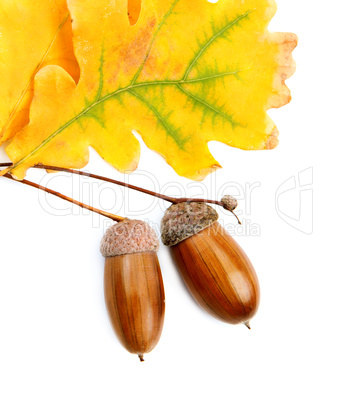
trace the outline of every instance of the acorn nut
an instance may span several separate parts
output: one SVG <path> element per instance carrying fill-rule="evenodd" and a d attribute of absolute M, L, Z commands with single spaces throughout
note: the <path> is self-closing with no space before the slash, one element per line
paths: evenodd
<path fill-rule="evenodd" d="M 159 242 L 153 229 L 145 221 L 125 219 L 109 228 L 102 239 L 100 250 L 103 256 L 106 257 L 104 279 L 105 301 L 111 323 L 121 343 L 131 353 L 137 354 L 143 362 L 143 354 L 151 351 L 159 341 L 163 327 L 165 308 L 165 300 L 163 282 L 158 260 L 156 253 L 159 247 Z"/>
<path fill-rule="evenodd" d="M 225 322 L 233 324 L 243 323 L 249 328 L 249 321 L 255 314 L 259 306 L 260 293 L 258 279 L 250 260 L 238 244 L 217 221 L 218 215 L 214 209 L 205 203 L 193 202 L 184 202 L 173 205 L 167 209 L 161 223 L 161 238 L 163 243 L 170 247 L 171 253 L 186 285 L 194 298 L 202 308 L 215 317 Z"/>

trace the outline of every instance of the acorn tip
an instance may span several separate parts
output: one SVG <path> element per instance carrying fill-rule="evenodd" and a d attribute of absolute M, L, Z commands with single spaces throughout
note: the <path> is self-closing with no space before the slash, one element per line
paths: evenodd
<path fill-rule="evenodd" d="M 138 356 L 140 360 L 140 362 L 143 362 L 144 361 L 143 354 L 138 354 Z"/>
<path fill-rule="evenodd" d="M 244 324 L 250 331 L 251 329 L 250 322 L 249 321 L 245 321 L 247 322 L 244 322 Z"/>

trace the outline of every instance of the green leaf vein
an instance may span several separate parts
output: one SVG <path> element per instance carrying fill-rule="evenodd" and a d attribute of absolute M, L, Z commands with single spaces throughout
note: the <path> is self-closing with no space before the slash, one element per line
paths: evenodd
<path fill-rule="evenodd" d="M 128 93 L 132 94 L 134 96 L 147 105 L 147 106 L 154 114 L 157 118 L 158 120 L 163 126 L 167 132 L 172 137 L 179 147 L 183 150 L 184 148 L 183 141 L 180 140 L 179 136 L 174 133 L 171 129 L 169 125 L 154 106 L 147 100 L 143 97 L 135 92 L 131 90 L 128 90 Z"/>

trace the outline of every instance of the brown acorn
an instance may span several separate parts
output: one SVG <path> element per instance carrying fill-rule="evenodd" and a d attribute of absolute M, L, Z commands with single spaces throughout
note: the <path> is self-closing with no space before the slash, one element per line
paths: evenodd
<path fill-rule="evenodd" d="M 167 209 L 161 223 L 162 240 L 165 245 L 170 246 L 171 253 L 187 287 L 198 304 L 215 317 L 225 322 L 233 324 L 243 323 L 249 328 L 249 321 L 255 314 L 258 308 L 260 296 L 258 280 L 253 267 L 247 256 L 238 244 L 217 221 L 218 215 L 214 209 L 205 203 L 193 202 L 184 202 L 173 205 Z"/>
<path fill-rule="evenodd" d="M 114 225 L 107 230 L 101 242 L 101 254 L 106 257 L 104 278 L 105 300 L 107 309 L 111 323 L 121 343 L 131 353 L 137 354 L 143 362 L 143 354 L 151 351 L 157 344 L 160 338 L 164 322 L 165 302 L 164 290 L 162 277 L 156 252 L 159 247 L 159 242 L 153 229 L 144 221 L 126 219 Z"/>

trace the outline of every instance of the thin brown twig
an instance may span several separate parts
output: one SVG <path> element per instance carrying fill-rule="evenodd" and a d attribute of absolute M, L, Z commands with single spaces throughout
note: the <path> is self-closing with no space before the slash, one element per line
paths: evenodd
<path fill-rule="evenodd" d="M 215 204 L 220 206 L 227 210 L 223 202 L 215 200 L 206 199 L 198 198 L 183 198 L 171 197 L 149 190 L 130 184 L 95 174 L 73 169 L 41 164 L 33 165 L 34 168 L 55 171 L 65 172 L 92 178 L 107 182 L 128 188 L 162 199 L 168 202 L 175 204 L 183 202 L 201 202 Z M 13 163 L 0 163 L 0 167 L 11 167 Z M 235 213 L 231 210 L 228 211 L 232 212 L 235 215 L 240 224 L 240 222 L 238 218 Z"/>
<path fill-rule="evenodd" d="M 24 179 L 20 181 L 15 179 L 10 175 L 8 173 L 3 176 L 3 177 L 7 177 L 6 178 L 20 183 L 25 184 L 30 186 L 44 191 L 48 193 L 56 196 L 67 201 L 79 206 L 80 207 L 84 209 L 86 209 L 99 214 L 106 217 L 118 222 L 122 222 L 125 218 L 103 211 L 73 199 L 58 192 L 45 187 L 33 182 Z M 0 164 L 1 167 L 4 164 Z"/>
<path fill-rule="evenodd" d="M 33 165 L 34 168 L 55 171 L 65 172 L 92 178 L 107 182 L 128 188 L 162 199 L 168 202 L 175 204 L 183 202 L 198 202 L 209 203 L 218 205 L 231 212 L 236 218 L 239 224 L 241 224 L 240 220 L 233 210 L 228 209 L 222 201 L 204 199 L 200 198 L 183 198 L 171 197 L 149 190 L 136 186 L 95 174 L 73 169 L 54 166 L 41 164 Z M 11 167 L 13 163 L 0 163 L 0 167 Z"/>

